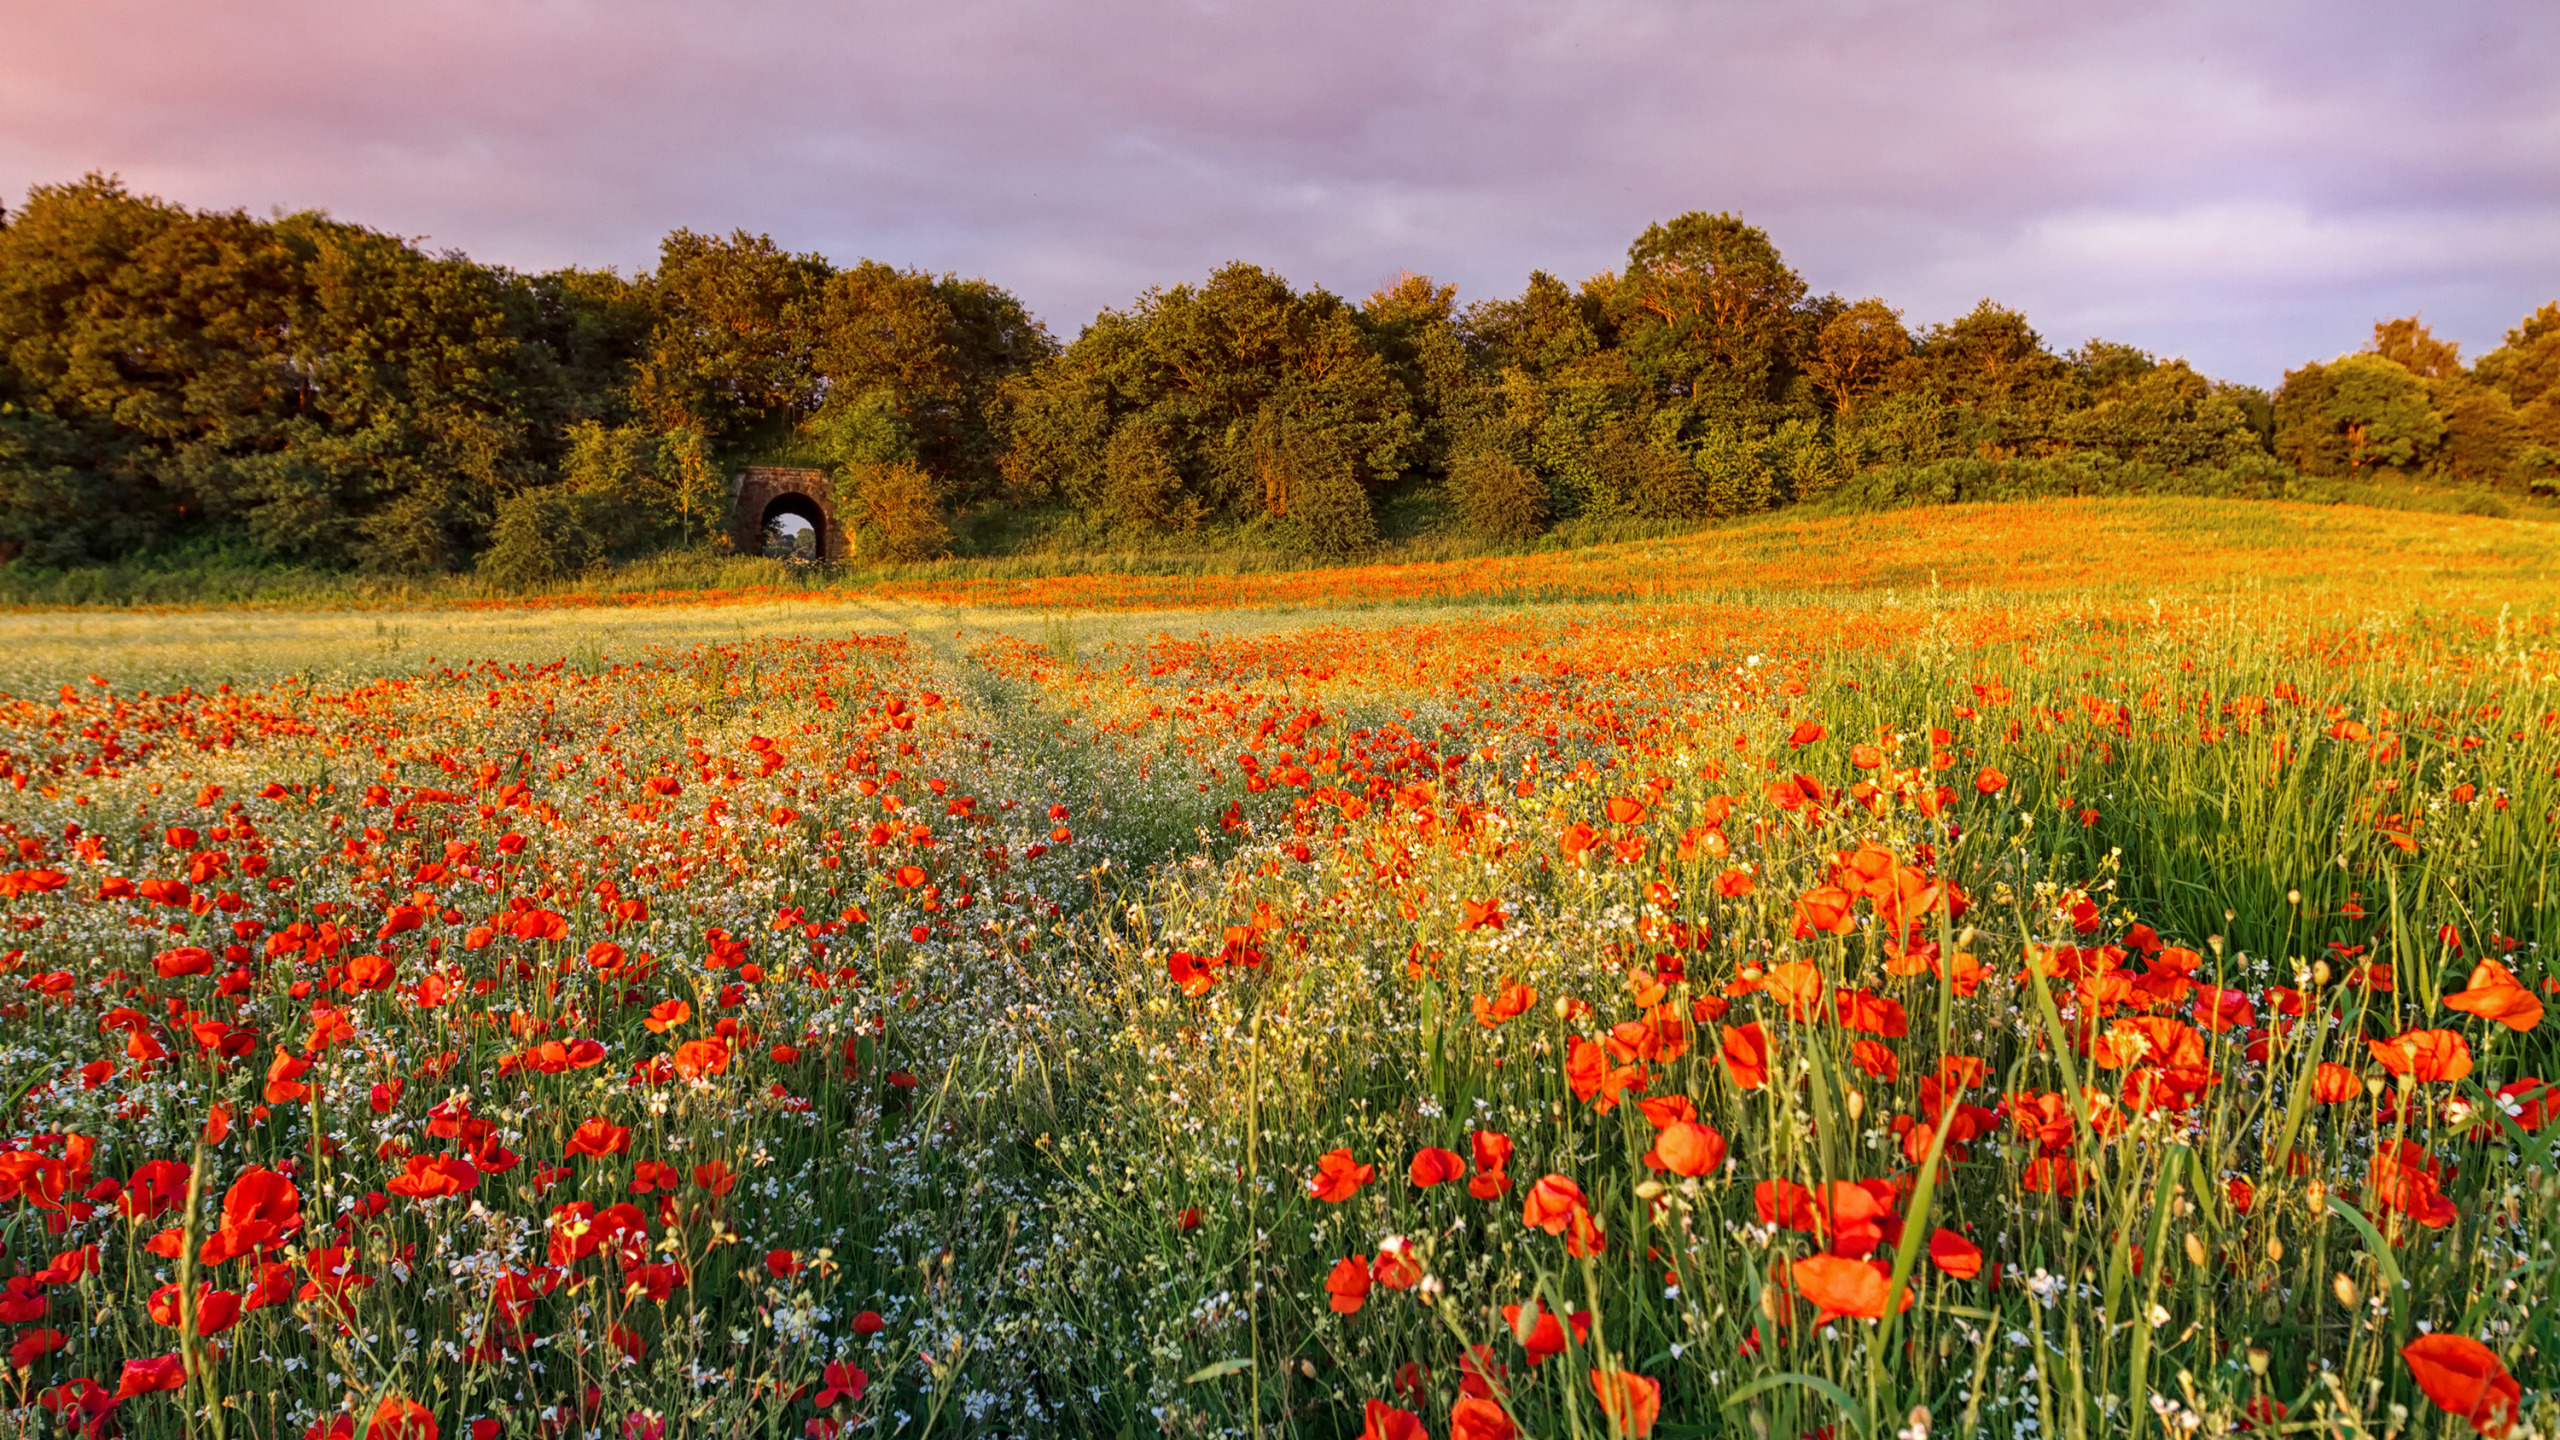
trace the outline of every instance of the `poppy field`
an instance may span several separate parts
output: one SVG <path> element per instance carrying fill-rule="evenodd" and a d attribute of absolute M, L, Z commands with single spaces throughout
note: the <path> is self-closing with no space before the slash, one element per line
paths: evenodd
<path fill-rule="evenodd" d="M 1430 605 L 1238 618 L 1196 595 L 1096 634 L 1024 609 L 971 627 L 831 625 L 617 648 L 607 606 L 575 658 L 387 658 L 373 675 L 156 685 L 118 675 L 111 646 L 0 701 L 0 1098 L 0 1425 L 25 1436 L 556 1437 L 1046 1435 L 1379 1437 L 2457 1436 L 2560 1433 L 2553 1399 L 2560 1075 L 2547 956 L 2560 773 L 2560 654 L 2545 593 L 2478 574 L 2428 590 L 2374 544 L 2372 575 L 2244 594 L 2216 575 L 2138 595 L 2093 572 L 1916 595 L 1483 597 L 1437 578 Z"/>

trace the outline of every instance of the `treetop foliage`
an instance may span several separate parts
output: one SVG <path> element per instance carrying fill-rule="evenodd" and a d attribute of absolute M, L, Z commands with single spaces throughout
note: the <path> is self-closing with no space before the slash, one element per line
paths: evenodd
<path fill-rule="evenodd" d="M 1646 228 L 1621 269 L 1573 286 L 1537 271 L 1517 296 L 1461 303 L 1454 286 L 1407 273 L 1356 304 L 1242 261 L 1141 295 L 1061 344 L 994 283 L 786 251 L 765 235 L 672 233 L 646 275 L 578 269 L 523 275 L 323 215 L 193 211 L 95 177 L 36 189 L 0 220 L 0 555 L 47 566 L 208 546 L 268 560 L 415 572 L 471 566 L 530 582 L 661 546 L 723 543 L 728 473 L 762 459 L 823 465 L 873 554 L 933 553 L 965 511 L 1042 506 L 1116 533 L 1232 527 L 1308 556 L 1352 555 L 1375 543 L 1384 510 L 1509 539 L 1570 516 L 1700 518 L 1825 497 L 1849 503 L 2054 487 L 2282 493 L 2302 480 L 2405 476 L 2517 491 L 2560 489 L 2560 304 L 2545 305 L 2471 366 L 2415 317 L 2382 322 L 2365 352 L 2296 369 L 2272 396 L 2103 339 L 2057 353 L 2021 313 L 1992 302 L 1915 332 L 1884 299 L 1815 295 L 1764 231 L 1731 214 L 1690 213 Z"/>

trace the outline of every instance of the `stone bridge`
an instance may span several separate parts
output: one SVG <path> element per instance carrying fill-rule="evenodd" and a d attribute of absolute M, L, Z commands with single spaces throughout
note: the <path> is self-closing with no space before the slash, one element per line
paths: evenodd
<path fill-rule="evenodd" d="M 817 531 L 819 560 L 840 561 L 851 558 L 851 542 L 838 517 L 832 476 L 822 469 L 752 466 L 733 477 L 730 539 L 737 554 L 763 555 L 766 528 L 786 516 L 797 516 Z"/>

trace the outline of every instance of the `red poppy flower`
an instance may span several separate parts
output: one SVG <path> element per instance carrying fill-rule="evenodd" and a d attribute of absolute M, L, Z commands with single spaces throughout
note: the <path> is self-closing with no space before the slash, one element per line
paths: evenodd
<path fill-rule="evenodd" d="M 1795 1290 L 1818 1307 L 1817 1326 L 1834 1317 L 1881 1319 L 1885 1312 L 1889 1275 L 1872 1262 L 1824 1254 L 1797 1260 L 1789 1267 Z M 1915 1300 L 1907 1286 L 1901 1296 L 1901 1308 L 1907 1310 Z"/>
<path fill-rule="evenodd" d="M 1214 956 L 1203 956 L 1176 949 L 1168 959 L 1168 972 L 1175 985 L 1186 997 L 1198 998 L 1215 986 L 1220 961 Z"/>
<path fill-rule="evenodd" d="M 179 1389 L 184 1385 L 186 1377 L 183 1361 L 179 1355 L 173 1354 L 149 1359 L 133 1359 L 125 1362 L 113 1399 L 117 1402 L 148 1394 Z"/>
<path fill-rule="evenodd" d="M 848 1362 L 831 1362 L 822 1369 L 822 1387 L 813 1398 L 813 1403 L 821 1410 L 830 1409 L 838 1399 L 858 1403 L 867 1391 L 868 1373 Z"/>
<path fill-rule="evenodd" d="M 1429 1440 L 1428 1433 L 1420 1417 L 1408 1411 L 1372 1399 L 1364 1402 L 1364 1427 L 1359 1440 Z"/>
<path fill-rule="evenodd" d="M 1564 1324 L 1538 1301 L 1532 1300 L 1528 1306 L 1505 1305 L 1500 1310 L 1513 1337 L 1527 1353 L 1533 1366 L 1543 1363 L 1546 1358 L 1565 1352 L 1568 1346 Z M 1586 1343 L 1592 1319 L 1590 1312 L 1575 1312 L 1569 1318 L 1575 1344 Z"/>
<path fill-rule="evenodd" d="M 398 1395 L 384 1397 L 373 1413 L 366 1430 L 367 1440 L 438 1440 L 438 1427 L 430 1411 L 420 1403 Z"/>
<path fill-rule="evenodd" d="M 573 1157 L 599 1158 L 627 1152 L 630 1141 L 629 1127 L 617 1126 L 598 1116 L 582 1123 L 573 1131 L 566 1147 L 567 1154 Z"/>
<path fill-rule="evenodd" d="M 1466 1168 L 1464 1160 L 1454 1152 L 1443 1148 L 1427 1147 L 1415 1153 L 1409 1168 L 1411 1181 L 1416 1187 L 1425 1188 L 1461 1178 Z"/>
<path fill-rule="evenodd" d="M 1957 1278 L 1970 1279 L 1980 1275 L 1983 1261 L 1982 1253 L 1978 1247 L 1955 1231 L 1939 1228 L 1934 1230 L 1928 1243 L 1928 1251 L 1931 1263 L 1944 1273 Z"/>
<path fill-rule="evenodd" d="M 1517 1428 L 1500 1404 L 1490 1398 L 1463 1395 L 1453 1406 L 1450 1416 L 1450 1440 L 1516 1440 Z"/>
<path fill-rule="evenodd" d="M 1765 1087 L 1769 1081 L 1768 1032 L 1760 1021 L 1737 1027 L 1728 1025 L 1721 1027 L 1722 1043 L 1720 1057 L 1728 1073 L 1736 1085 L 1747 1090 Z"/>
<path fill-rule="evenodd" d="M 1308 1180 L 1308 1192 L 1311 1198 L 1330 1203 L 1340 1203 L 1350 1199 L 1375 1176 L 1375 1166 L 1358 1163 L 1349 1148 L 1338 1148 L 1319 1157 L 1317 1171 Z"/>
<path fill-rule="evenodd" d="M 1330 1307 L 1335 1313 L 1353 1314 L 1362 1308 L 1373 1282 L 1367 1256 L 1355 1255 L 1336 1261 L 1325 1282 Z"/>
<path fill-rule="evenodd" d="M 2423 1335 L 2400 1351 L 2418 1387 L 2438 1406 L 2465 1419 L 2483 1436 L 2501 1436 L 2508 1432 L 2520 1410 L 2521 1388 L 2489 1347 L 2470 1337 L 2449 1333 Z"/>
<path fill-rule="evenodd" d="M 2469 974 L 2467 988 L 2445 998 L 2445 1006 L 2493 1021 L 2520 1033 L 2536 1029 L 2544 1014 L 2543 1003 L 2516 980 L 2512 973 L 2495 961 L 2483 960 Z"/>
<path fill-rule="evenodd" d="M 2447 1030 L 2413 1029 L 2386 1040 L 2368 1041 L 2369 1050 L 2376 1063 L 2389 1072 L 2420 1082 L 2451 1082 L 2470 1074 L 2473 1059 L 2466 1041 L 2458 1032 Z"/>
<path fill-rule="evenodd" d="M 1594 1369 L 1590 1376 L 1592 1387 L 1615 1432 L 1630 1437 L 1647 1437 L 1658 1420 L 1660 1408 L 1660 1384 L 1656 1381 L 1627 1371 Z"/>
<path fill-rule="evenodd" d="M 1419 1284 L 1424 1277 L 1425 1272 L 1409 1241 L 1401 1236 L 1392 1236 L 1382 1241 L 1372 1267 L 1372 1275 L 1378 1284 L 1396 1290 L 1409 1289 Z"/>
<path fill-rule="evenodd" d="M 1712 1174 L 1724 1165 L 1728 1151 L 1727 1140 L 1715 1129 L 1686 1121 L 1676 1121 L 1658 1133 L 1653 1149 L 1643 1158 L 1648 1167 L 1687 1177 Z"/>
<path fill-rule="evenodd" d="M 463 1194 L 477 1186 L 480 1172 L 466 1160 L 453 1156 L 412 1155 L 406 1160 L 404 1173 L 390 1180 L 384 1187 L 392 1193 L 422 1200 Z"/>

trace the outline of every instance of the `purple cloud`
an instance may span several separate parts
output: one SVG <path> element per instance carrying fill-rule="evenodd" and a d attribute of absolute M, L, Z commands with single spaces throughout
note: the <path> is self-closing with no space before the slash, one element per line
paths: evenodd
<path fill-rule="evenodd" d="M 2482 0 L 2439 5 L 1822 1 L 1781 5 L 1610 0 L 1253 4 L 1214 0 L 948 0 L 936 5 L 545 0 L 60 4 L 0 0 L 0 195 L 97 169 L 195 206 L 315 207 L 510 265 L 649 265 L 666 229 L 761 230 L 793 248 L 987 276 L 1015 289 L 1065 337 L 1103 306 L 1242 257 L 1355 296 L 1410 268 L 1459 282 L 1466 298 L 1514 293 L 1533 266 L 1574 278 L 1615 265 L 1645 223 L 1691 209 L 1737 209 L 1768 229 L 1815 289 L 1886 296 L 1916 324 L 1953 317 L 1987 294 L 2021 308 L 2057 346 L 2104 333 L 2253 382 L 2360 344 L 2374 318 L 2417 311 L 2475 355 L 2560 286 L 2560 8 Z"/>

